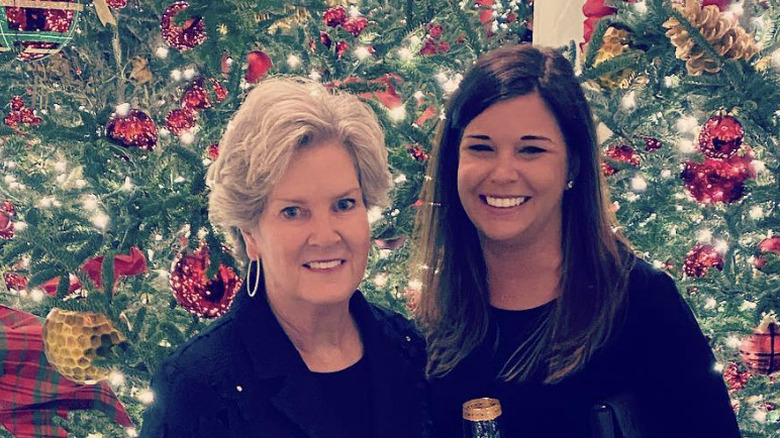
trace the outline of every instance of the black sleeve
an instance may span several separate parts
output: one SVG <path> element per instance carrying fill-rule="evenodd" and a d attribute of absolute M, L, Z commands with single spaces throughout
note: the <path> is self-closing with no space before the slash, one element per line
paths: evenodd
<path fill-rule="evenodd" d="M 643 356 L 636 359 L 642 370 L 644 393 L 644 410 L 647 414 L 648 423 L 654 431 L 650 436 L 699 436 L 711 438 L 732 438 L 741 436 L 722 375 L 715 368 L 715 359 L 709 345 L 688 305 L 680 295 L 672 279 L 668 275 L 648 268 L 648 272 L 639 279 L 634 275 L 629 293 L 638 326 L 639 340 L 638 351 L 645 351 Z"/>

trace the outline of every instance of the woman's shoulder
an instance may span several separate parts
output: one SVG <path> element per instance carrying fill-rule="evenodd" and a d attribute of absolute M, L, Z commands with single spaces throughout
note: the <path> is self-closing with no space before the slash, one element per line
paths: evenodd
<path fill-rule="evenodd" d="M 409 319 L 401 313 L 378 304 L 372 303 L 368 301 L 360 293 L 358 308 L 362 308 L 364 313 L 370 318 L 359 318 L 366 323 L 370 324 L 375 328 L 386 338 L 395 343 L 401 345 L 402 350 L 413 356 L 424 356 L 425 352 L 425 342 L 415 322 Z"/>

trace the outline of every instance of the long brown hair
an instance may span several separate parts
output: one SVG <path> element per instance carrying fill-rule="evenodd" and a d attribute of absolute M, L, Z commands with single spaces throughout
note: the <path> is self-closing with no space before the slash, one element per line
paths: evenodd
<path fill-rule="evenodd" d="M 527 380 L 540 366 L 545 368 L 547 382 L 554 382 L 578 370 L 608 338 L 619 321 L 632 257 L 626 241 L 612 230 L 614 219 L 608 210 L 608 192 L 600 170 L 598 149 L 592 115 L 570 63 L 556 50 L 528 45 L 514 45 L 493 51 L 481 57 L 466 73 L 457 92 L 451 97 L 431 155 L 421 198 L 424 202 L 417 215 L 415 235 L 419 246 L 413 257 L 413 267 L 423 284 L 418 316 L 428 341 L 428 375 L 433 377 L 445 375 L 486 339 L 490 329 L 487 269 L 476 229 L 464 211 L 457 192 L 458 151 L 464 129 L 476 116 L 495 103 L 538 91 L 555 116 L 566 141 L 570 181 L 574 182 L 573 188 L 565 191 L 562 206 L 562 264 L 561 293 L 545 324 L 544 335 L 519 362 L 507 364 L 501 378 L 514 381 Z"/>

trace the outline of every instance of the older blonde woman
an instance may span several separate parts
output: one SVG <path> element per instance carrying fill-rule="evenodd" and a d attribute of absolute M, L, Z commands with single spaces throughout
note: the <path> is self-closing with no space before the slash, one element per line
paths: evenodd
<path fill-rule="evenodd" d="M 351 95 L 330 93 L 319 84 L 295 79 L 270 79 L 257 86 L 239 109 L 221 141 L 219 159 L 212 164 L 207 176 L 211 189 L 209 204 L 211 221 L 229 234 L 241 259 L 250 261 L 245 285 L 231 312 L 175 352 L 160 368 L 151 382 L 156 398 L 146 413 L 142 437 L 426 437 L 426 397 L 424 344 L 408 320 L 368 303 L 356 288 L 364 275 L 371 240 L 366 208 L 386 203 L 389 178 L 383 133 L 372 110 Z"/>

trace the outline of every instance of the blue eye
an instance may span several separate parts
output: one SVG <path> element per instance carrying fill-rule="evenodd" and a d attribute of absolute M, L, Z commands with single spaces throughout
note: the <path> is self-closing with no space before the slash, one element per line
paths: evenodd
<path fill-rule="evenodd" d="M 350 210 L 356 206 L 356 200 L 351 198 L 345 198 L 337 201 L 334 207 L 335 211 L 341 212 Z"/>
<path fill-rule="evenodd" d="M 300 207 L 287 207 L 283 209 L 282 208 L 281 215 L 284 217 L 288 219 L 293 219 L 297 218 L 301 216 L 301 211 Z"/>

